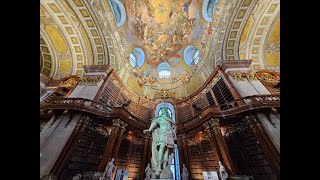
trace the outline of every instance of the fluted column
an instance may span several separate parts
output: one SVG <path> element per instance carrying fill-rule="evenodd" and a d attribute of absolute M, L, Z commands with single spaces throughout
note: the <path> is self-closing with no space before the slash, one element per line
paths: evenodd
<path fill-rule="evenodd" d="M 224 165 L 231 173 L 232 175 L 234 172 L 234 168 L 232 160 L 225 140 L 223 136 L 222 135 L 219 125 L 219 119 L 212 118 L 207 122 L 209 122 L 213 131 L 214 136 L 216 141 L 218 145 L 219 150 L 221 154 L 223 161 L 221 161 Z"/>
<path fill-rule="evenodd" d="M 125 129 L 128 124 L 122 121 L 120 121 L 120 126 L 116 142 L 114 145 L 113 151 L 112 152 L 112 156 L 113 158 L 117 158 L 119 150 L 123 136 L 123 135 L 125 131 Z"/>
<path fill-rule="evenodd" d="M 142 158 L 142 162 L 140 172 L 140 178 L 141 180 L 145 178 L 145 172 L 144 172 L 147 162 L 148 148 L 150 135 L 149 134 L 145 134 L 144 140 L 144 144 Z"/>
<path fill-rule="evenodd" d="M 111 157 L 114 144 L 117 137 L 118 131 L 120 127 L 121 123 L 120 124 L 121 120 L 119 118 L 117 119 L 113 119 L 113 125 L 112 130 L 108 138 L 108 141 L 106 146 L 101 160 L 98 169 L 98 171 L 104 171 L 104 169 L 106 165 L 110 159 Z"/>

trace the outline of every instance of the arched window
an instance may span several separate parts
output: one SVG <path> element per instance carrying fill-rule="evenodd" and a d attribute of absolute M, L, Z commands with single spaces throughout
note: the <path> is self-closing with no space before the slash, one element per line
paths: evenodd
<path fill-rule="evenodd" d="M 165 62 L 163 62 L 160 64 L 159 65 L 157 69 L 158 69 L 158 74 L 159 78 L 169 78 L 171 74 L 171 68 L 169 64 Z"/>
<path fill-rule="evenodd" d="M 171 119 L 172 117 L 172 112 L 168 107 L 167 109 L 167 114 Z M 162 111 L 160 109 L 158 112 L 158 116 L 161 116 L 162 115 Z"/>
<path fill-rule="evenodd" d="M 197 48 L 191 45 L 190 45 L 186 47 L 184 51 L 184 59 L 187 65 L 188 64 L 190 66 L 197 64 L 199 60 L 199 52 Z"/>
<path fill-rule="evenodd" d="M 141 67 L 144 62 L 145 55 L 144 54 L 144 53 L 141 48 L 136 48 L 130 53 L 129 58 L 129 62 L 131 66 L 137 68 Z"/>

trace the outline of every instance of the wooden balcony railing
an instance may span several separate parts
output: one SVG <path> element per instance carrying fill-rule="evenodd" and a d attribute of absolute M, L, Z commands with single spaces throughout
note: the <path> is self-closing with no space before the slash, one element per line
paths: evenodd
<path fill-rule="evenodd" d="M 206 108 L 200 113 L 195 116 L 189 118 L 183 122 L 178 122 L 178 128 L 177 126 L 178 133 L 182 131 L 186 131 L 196 127 L 196 126 L 200 125 L 210 117 L 228 119 L 226 118 L 230 118 L 237 117 L 240 113 L 267 108 L 276 108 L 280 107 L 280 95 L 256 95 L 244 97 L 218 106 L 210 106 Z M 44 110 L 56 110 L 60 109 L 63 110 L 67 109 L 71 109 L 94 114 L 99 116 L 102 118 L 120 118 L 127 122 L 127 123 L 140 129 L 144 129 L 149 126 L 149 122 L 144 121 L 132 114 L 124 108 L 120 107 L 111 107 L 101 103 L 86 99 L 80 98 L 54 98 L 47 102 L 43 103 L 41 107 Z M 227 109 L 223 110 L 222 106 L 223 107 L 227 107 Z"/>
<path fill-rule="evenodd" d="M 195 117 L 191 117 L 187 120 L 183 122 L 182 121 L 182 125 L 178 126 L 178 131 L 182 129 L 187 130 L 191 129 L 201 124 L 210 117 L 219 118 L 227 118 L 236 117 L 238 114 L 252 110 L 256 110 L 266 108 L 275 108 L 280 107 L 280 95 L 252 95 L 254 96 L 249 96 L 245 97 L 219 105 L 220 106 L 210 106 L 204 109 L 201 113 L 196 115 Z"/>
<path fill-rule="evenodd" d="M 60 110 L 71 109 L 94 114 L 103 118 L 109 118 L 111 119 L 116 118 L 120 118 L 130 124 L 140 129 L 144 129 L 148 127 L 148 123 L 145 122 L 136 117 L 124 108 L 120 107 L 115 107 L 107 106 L 104 104 L 87 99 L 79 98 L 54 98 L 47 102 L 43 103 L 41 107 L 42 107 L 43 110 L 57 110 L 62 109 Z"/>

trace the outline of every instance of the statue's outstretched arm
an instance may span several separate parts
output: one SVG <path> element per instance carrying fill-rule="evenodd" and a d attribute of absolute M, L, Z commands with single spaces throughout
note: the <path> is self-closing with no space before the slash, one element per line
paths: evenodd
<path fill-rule="evenodd" d="M 144 130 L 143 132 L 145 133 L 149 132 L 150 133 L 155 127 L 156 129 L 157 123 L 156 122 L 152 122 L 149 128 L 149 129 Z"/>

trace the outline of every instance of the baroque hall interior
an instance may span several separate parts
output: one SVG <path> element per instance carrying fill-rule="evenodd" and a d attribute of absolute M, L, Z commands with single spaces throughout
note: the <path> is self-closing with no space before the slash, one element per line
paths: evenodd
<path fill-rule="evenodd" d="M 73 180 L 128 179 L 133 180 L 166 179 L 182 180 L 223 179 L 280 180 L 280 0 L 75 0 L 40 0 L 40 180 Z"/>

